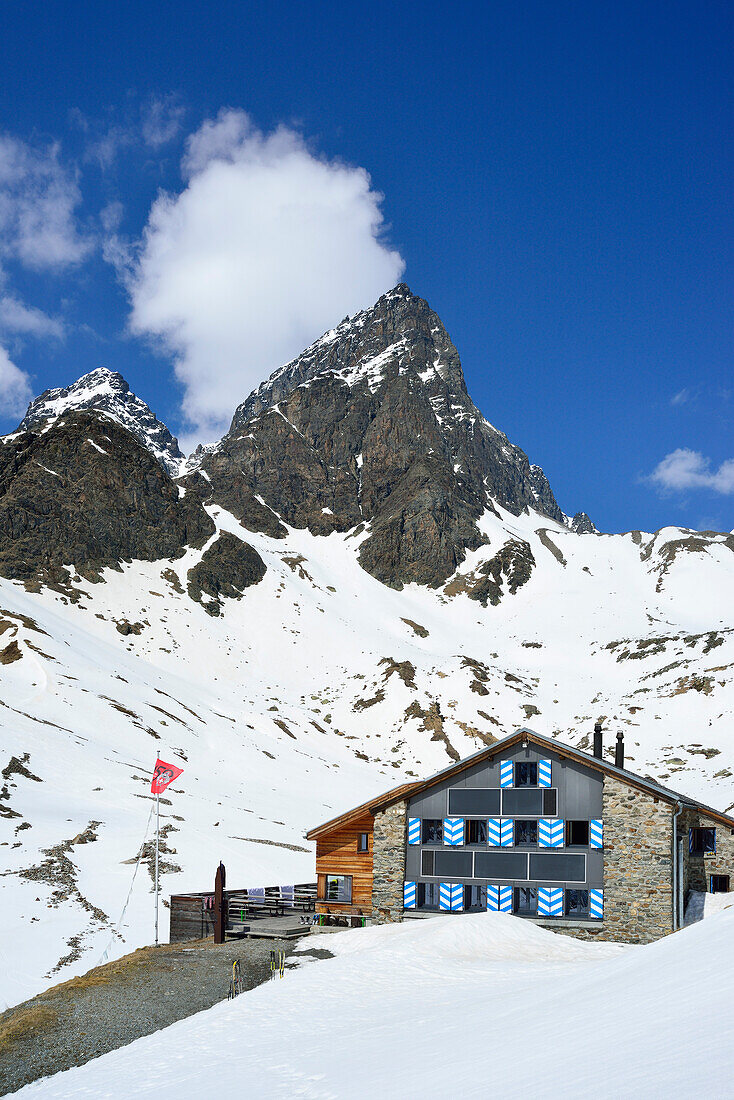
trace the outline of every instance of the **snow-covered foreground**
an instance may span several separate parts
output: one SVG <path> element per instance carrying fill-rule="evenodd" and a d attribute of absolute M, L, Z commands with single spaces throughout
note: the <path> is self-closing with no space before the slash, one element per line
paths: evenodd
<path fill-rule="evenodd" d="M 734 1028 L 730 1009 L 734 969 L 734 912 L 734 907 L 645 948 L 582 943 L 503 914 L 473 914 L 339 933 L 323 941 L 337 956 L 325 962 L 310 961 L 284 977 L 80 1067 L 27 1087 L 16 1095 L 73 1100 L 152 1095 L 187 1100 L 218 1094 L 256 1098 L 431 1097 L 480 1096 L 555 1098 L 569 1093 L 596 1098 L 733 1096 Z"/>

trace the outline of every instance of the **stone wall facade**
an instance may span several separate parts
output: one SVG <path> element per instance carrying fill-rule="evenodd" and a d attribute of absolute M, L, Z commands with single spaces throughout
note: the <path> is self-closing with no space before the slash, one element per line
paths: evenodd
<path fill-rule="evenodd" d="M 373 840 L 373 872 L 372 919 L 375 924 L 401 921 L 403 917 L 403 891 L 405 868 L 407 802 L 401 801 L 374 815 Z"/>
<path fill-rule="evenodd" d="M 672 851 L 672 808 L 670 804 L 605 774 L 603 792 L 604 853 L 604 939 L 635 943 L 648 943 L 673 931 Z"/>
<path fill-rule="evenodd" d="M 682 840 L 683 858 L 683 875 L 684 901 L 690 891 L 708 892 L 710 888 L 710 878 L 712 874 L 730 876 L 730 889 L 734 889 L 734 837 L 732 829 L 696 810 L 685 809 L 678 819 L 678 836 Z M 692 855 L 689 851 L 689 829 L 695 827 L 710 827 L 716 830 L 716 852 L 708 855 Z"/>

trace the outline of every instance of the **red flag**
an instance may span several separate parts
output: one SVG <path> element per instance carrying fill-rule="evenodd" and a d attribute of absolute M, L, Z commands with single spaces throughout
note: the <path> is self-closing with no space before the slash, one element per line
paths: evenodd
<path fill-rule="evenodd" d="M 155 794 L 160 794 L 176 779 L 182 774 L 183 769 L 167 763 L 158 758 L 155 766 L 154 773 L 151 785 L 151 792 Z"/>

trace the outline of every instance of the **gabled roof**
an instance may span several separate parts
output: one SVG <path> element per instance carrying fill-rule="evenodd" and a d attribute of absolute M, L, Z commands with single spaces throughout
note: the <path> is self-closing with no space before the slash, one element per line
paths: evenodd
<path fill-rule="evenodd" d="M 402 785 L 306 833 L 307 839 L 315 839 L 337 826 L 366 813 L 374 814 L 405 798 L 414 796 L 478 764 L 491 759 L 516 743 L 525 741 L 586 766 L 614 777 L 630 786 L 649 793 L 673 806 L 680 802 L 685 807 L 701 810 L 708 816 L 734 829 L 734 818 L 682 794 L 664 787 L 653 780 L 636 774 L 573 747 L 543 736 L 528 728 L 522 728 L 503 739 L 469 757 L 455 763 L 424 780 Z"/>
<path fill-rule="evenodd" d="M 403 784 L 328 821 L 312 829 L 306 833 L 306 839 L 314 840 L 338 827 L 343 826 L 374 813 L 375 809 L 410 796 L 419 788 L 423 786 L 422 782 L 417 782 Z"/>

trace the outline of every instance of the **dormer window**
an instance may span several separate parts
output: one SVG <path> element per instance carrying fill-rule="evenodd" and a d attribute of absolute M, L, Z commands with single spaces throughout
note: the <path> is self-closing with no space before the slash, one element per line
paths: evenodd
<path fill-rule="evenodd" d="M 538 787 L 538 767 L 537 762 L 531 761 L 515 762 L 514 775 L 514 783 L 515 787 Z"/>

